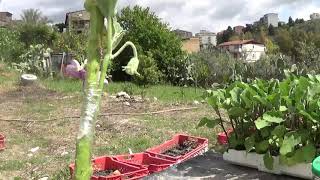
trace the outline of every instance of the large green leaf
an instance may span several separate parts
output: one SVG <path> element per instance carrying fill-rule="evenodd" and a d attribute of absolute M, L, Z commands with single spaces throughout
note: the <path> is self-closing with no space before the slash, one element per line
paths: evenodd
<path fill-rule="evenodd" d="M 308 120 L 312 121 L 313 123 L 317 123 L 318 121 L 312 117 L 309 113 L 303 110 L 300 110 L 299 113 L 300 114 L 306 118 Z"/>
<path fill-rule="evenodd" d="M 233 107 L 228 110 L 228 115 L 232 117 L 236 117 L 243 116 L 246 111 L 242 108 L 240 107 Z"/>
<path fill-rule="evenodd" d="M 280 155 L 279 157 L 279 161 L 281 165 L 293 166 L 293 165 L 297 164 L 297 161 L 295 157 L 288 157 L 284 155 Z"/>
<path fill-rule="evenodd" d="M 255 144 L 255 149 L 257 153 L 262 154 L 266 152 L 267 152 L 267 151 L 269 148 L 269 141 L 267 140 L 265 140 L 261 142 Z"/>
<path fill-rule="evenodd" d="M 118 23 L 116 18 L 114 16 L 113 21 L 113 33 L 112 46 L 113 50 L 119 45 L 126 32 L 123 29 L 119 23 Z"/>
<path fill-rule="evenodd" d="M 96 0 L 98 6 L 101 12 L 104 16 L 105 17 L 114 17 L 115 15 L 115 9 L 117 2 L 117 0 Z"/>
<path fill-rule="evenodd" d="M 263 119 L 267 121 L 267 122 L 280 124 L 281 123 L 285 121 L 283 118 L 272 116 L 266 113 L 263 115 Z"/>
<path fill-rule="evenodd" d="M 289 153 L 293 152 L 294 149 L 296 145 L 298 145 L 301 141 L 301 137 L 295 134 L 289 133 L 287 134 L 290 134 L 285 136 L 282 144 L 280 148 L 280 154 L 283 155 L 287 155 Z"/>
<path fill-rule="evenodd" d="M 286 132 L 287 131 L 285 126 L 281 125 L 280 125 L 276 127 L 275 128 L 271 133 L 273 135 L 278 137 L 279 138 L 283 138 Z"/>
<path fill-rule="evenodd" d="M 268 151 L 263 157 L 265 167 L 270 170 L 273 170 L 274 159 L 273 158 Z"/>
<path fill-rule="evenodd" d="M 259 118 L 259 119 L 255 121 L 256 128 L 260 130 L 261 129 L 267 127 L 271 125 L 271 123 L 270 123 L 265 120 L 261 118 Z"/>
<path fill-rule="evenodd" d="M 249 152 L 254 149 L 255 143 L 255 136 L 253 135 L 251 136 L 246 138 L 245 141 L 245 147 L 247 152 Z"/>
<path fill-rule="evenodd" d="M 197 127 L 199 128 L 200 127 L 207 126 L 209 128 L 215 128 L 219 123 L 220 122 L 219 119 L 211 119 L 204 117 L 206 118 L 202 118 L 199 123 Z"/>
<path fill-rule="evenodd" d="M 289 109 L 285 106 L 280 106 L 279 110 L 282 112 L 284 112 L 288 110 Z"/>
<path fill-rule="evenodd" d="M 314 145 L 310 144 L 307 145 L 302 148 L 303 157 L 305 162 L 308 163 L 312 162 L 316 155 L 316 149 Z"/>

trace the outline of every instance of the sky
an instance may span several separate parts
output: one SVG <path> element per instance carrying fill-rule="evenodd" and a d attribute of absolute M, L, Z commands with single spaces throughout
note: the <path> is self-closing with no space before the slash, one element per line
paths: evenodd
<path fill-rule="evenodd" d="M 281 21 L 288 21 L 289 16 L 292 16 L 294 19 L 301 18 L 308 20 L 311 13 L 318 12 L 320 13 L 320 0 L 118 0 L 118 9 L 127 6 L 140 5 L 144 7 L 149 7 L 164 21 L 170 24 L 171 29 L 181 29 L 191 31 L 195 33 L 202 29 L 214 32 L 218 32 L 225 29 L 229 26 L 244 25 L 259 20 L 265 13 L 278 13 Z M 14 19 L 19 19 L 23 9 L 32 8 L 40 9 L 43 13 L 45 15 L 55 22 L 64 22 L 66 12 L 68 12 L 83 9 L 84 0 L 4 0 L 0 0 L 0 11 L 8 11 L 14 14 Z"/>

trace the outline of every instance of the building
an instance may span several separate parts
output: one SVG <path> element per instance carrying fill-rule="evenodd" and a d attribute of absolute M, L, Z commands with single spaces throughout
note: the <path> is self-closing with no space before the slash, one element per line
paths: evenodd
<path fill-rule="evenodd" d="M 242 33 L 244 32 L 242 31 L 246 28 L 243 26 L 235 26 L 233 29 L 236 34 L 239 35 Z"/>
<path fill-rule="evenodd" d="M 0 27 L 5 27 L 11 24 L 12 20 L 12 13 L 8 12 L 0 12 Z"/>
<path fill-rule="evenodd" d="M 320 19 L 320 13 L 314 13 L 310 15 L 310 19 L 313 20 Z"/>
<path fill-rule="evenodd" d="M 90 15 L 87 11 L 83 10 L 79 10 L 81 11 L 70 12 L 66 14 L 65 24 L 67 29 L 67 31 L 72 32 L 82 33 L 88 30 L 89 29 L 90 21 Z"/>
<path fill-rule="evenodd" d="M 189 39 L 193 37 L 193 36 L 192 32 L 187 31 L 178 29 L 174 30 L 173 32 L 182 39 L 184 40 L 185 39 Z"/>
<path fill-rule="evenodd" d="M 261 17 L 259 21 L 254 22 L 254 26 L 258 26 L 262 24 L 268 26 L 268 28 L 271 24 L 274 27 L 278 27 L 279 19 L 278 14 L 276 13 L 267 13 L 269 14 L 265 14 L 262 18 Z"/>
<path fill-rule="evenodd" d="M 211 46 L 216 46 L 217 44 L 217 37 L 216 33 L 210 32 L 205 30 L 201 30 L 200 33 L 197 33 L 196 36 L 197 37 L 200 39 L 200 49 L 203 50 L 201 49 L 206 49 L 210 47 Z"/>
<path fill-rule="evenodd" d="M 258 60 L 264 55 L 265 55 L 266 49 L 265 45 L 254 40 L 239 40 L 235 41 L 231 41 L 223 43 L 217 46 L 221 49 L 226 50 L 231 53 L 234 57 L 235 58 L 247 61 L 248 62 L 254 62 Z"/>
<path fill-rule="evenodd" d="M 188 39 L 184 39 L 182 42 L 182 50 L 183 50 L 190 54 L 199 52 L 200 50 L 200 39 L 196 37 L 192 37 Z"/>

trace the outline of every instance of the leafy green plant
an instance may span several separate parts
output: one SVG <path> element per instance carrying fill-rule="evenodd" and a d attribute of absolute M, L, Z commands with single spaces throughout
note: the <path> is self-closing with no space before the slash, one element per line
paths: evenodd
<path fill-rule="evenodd" d="M 19 32 L 10 29 L 0 28 L 0 40 L 1 38 L 0 45 L 0 61 L 5 61 L 10 63 L 14 62 L 18 62 L 19 58 L 19 57 L 24 51 L 23 42 L 22 44 L 19 40 Z"/>
<path fill-rule="evenodd" d="M 50 55 L 51 51 L 51 49 L 49 48 L 45 48 L 44 45 L 39 44 L 34 46 L 32 45 L 31 45 L 28 51 L 24 54 L 23 54 L 19 57 L 20 59 L 20 63 L 12 63 L 12 65 L 14 68 L 15 69 L 22 73 L 32 73 L 43 76 L 46 75 L 48 75 L 45 70 L 46 68 L 46 62 L 45 58 L 46 58 Z"/>
<path fill-rule="evenodd" d="M 248 153 L 254 151 L 259 154 L 264 154 L 264 158 L 265 166 L 269 169 L 273 169 L 273 156 L 279 156 L 281 164 L 290 166 L 298 163 L 311 162 L 316 155 L 316 150 L 319 146 L 320 140 L 320 100 L 320 75 L 297 76 L 296 67 L 289 71 L 285 71 L 286 78 L 281 81 L 274 79 L 268 81 L 257 79 L 250 83 L 246 83 L 239 81 L 235 82 L 227 88 L 209 92 L 208 98 L 208 102 L 213 108 L 218 116 L 217 120 L 205 118 L 200 121 L 199 126 L 206 126 L 210 128 L 220 125 L 226 133 L 225 122 L 229 123 L 233 130 L 233 132 L 228 139 L 229 143 L 229 149 L 246 150 Z M 223 113 L 227 117 L 222 117 Z"/>
<path fill-rule="evenodd" d="M 120 44 L 124 31 L 115 18 L 115 7 L 118 0 L 85 0 L 85 9 L 90 13 L 90 26 L 88 44 L 88 59 L 84 101 L 82 112 L 82 115 L 76 147 L 76 151 L 75 180 L 86 180 L 90 179 L 92 172 L 91 160 L 92 144 L 94 137 L 94 130 L 96 119 L 100 109 L 101 99 L 104 87 L 104 82 L 108 68 L 112 60 L 116 58 L 126 47 L 130 46 L 133 50 L 133 57 L 129 62 L 127 66 L 123 66 L 121 69 L 130 75 L 139 75 L 138 71 L 137 73 L 139 62 L 136 48 L 132 42 L 127 42 L 117 51 L 113 54 L 114 48 Z M 101 59 L 101 54 L 102 42 L 106 43 L 104 51 L 104 59 Z M 104 36 L 105 28 L 106 26 L 106 36 Z M 99 71 L 101 72 L 99 77 Z"/>

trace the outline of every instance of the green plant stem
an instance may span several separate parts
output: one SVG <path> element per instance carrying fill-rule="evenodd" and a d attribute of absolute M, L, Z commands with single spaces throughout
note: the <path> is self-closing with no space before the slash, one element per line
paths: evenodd
<path fill-rule="evenodd" d="M 228 134 L 223 124 L 223 120 L 220 112 L 217 108 L 216 113 L 219 117 L 220 122 L 220 126 L 221 126 L 224 132 L 227 137 L 228 144 L 230 144 L 229 139 L 229 138 Z"/>
<path fill-rule="evenodd" d="M 112 44 L 113 24 L 113 19 L 112 17 L 108 17 L 107 20 L 108 23 L 107 28 L 107 34 L 106 43 L 107 41 L 106 50 L 106 54 L 104 60 L 103 59 L 103 64 L 101 72 L 99 85 L 99 89 L 103 91 L 104 84 L 104 80 L 105 80 L 108 67 L 111 62 L 112 58 Z"/>
<path fill-rule="evenodd" d="M 97 116 L 99 109 L 100 101 L 102 92 L 98 87 L 98 75 L 100 64 L 100 52 L 99 54 L 101 36 L 103 28 L 103 17 L 97 7 L 93 7 L 95 8 L 90 9 L 91 22 L 90 27 L 90 32 L 88 48 L 88 60 L 86 82 L 85 88 L 84 105 L 82 111 L 82 117 L 80 122 L 80 126 L 79 133 L 77 138 L 76 153 L 75 180 L 89 180 L 92 174 L 91 157 L 92 145 L 94 133 L 94 129 Z"/>
<path fill-rule="evenodd" d="M 137 54 L 137 50 L 135 46 L 132 42 L 129 41 L 127 42 L 113 55 L 112 54 L 112 59 L 113 59 L 120 55 L 123 50 L 128 46 L 130 46 L 133 50 L 134 57 L 135 57 L 139 56 Z"/>

